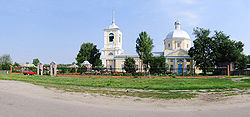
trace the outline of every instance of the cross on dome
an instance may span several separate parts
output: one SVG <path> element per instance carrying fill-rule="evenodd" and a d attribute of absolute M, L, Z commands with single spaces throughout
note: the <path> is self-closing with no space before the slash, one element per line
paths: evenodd
<path fill-rule="evenodd" d="M 178 19 L 175 23 L 175 29 L 180 30 L 180 23 Z"/>

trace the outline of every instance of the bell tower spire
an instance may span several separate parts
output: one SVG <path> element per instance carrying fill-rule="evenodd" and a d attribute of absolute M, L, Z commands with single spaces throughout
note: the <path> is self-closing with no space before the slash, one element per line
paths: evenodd
<path fill-rule="evenodd" d="M 115 12 L 113 8 L 112 22 L 112 24 L 115 24 Z"/>

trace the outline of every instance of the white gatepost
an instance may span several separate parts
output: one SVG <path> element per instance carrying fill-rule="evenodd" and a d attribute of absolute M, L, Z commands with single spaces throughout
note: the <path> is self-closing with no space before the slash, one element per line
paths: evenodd
<path fill-rule="evenodd" d="M 55 62 L 51 62 L 50 65 L 50 75 L 53 76 L 53 75 L 56 76 L 57 72 L 57 64 Z M 54 73 L 53 71 L 54 68 Z"/>

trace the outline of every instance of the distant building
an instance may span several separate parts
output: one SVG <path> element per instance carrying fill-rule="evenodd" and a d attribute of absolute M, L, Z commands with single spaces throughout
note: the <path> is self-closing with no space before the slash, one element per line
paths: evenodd
<path fill-rule="evenodd" d="M 37 67 L 33 64 L 32 64 L 20 63 L 20 67 Z"/>
<path fill-rule="evenodd" d="M 247 64 L 247 70 L 250 70 L 250 64 Z"/>

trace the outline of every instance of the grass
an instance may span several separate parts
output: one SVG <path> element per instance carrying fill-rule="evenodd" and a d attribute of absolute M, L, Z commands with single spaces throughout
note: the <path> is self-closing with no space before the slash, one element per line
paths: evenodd
<path fill-rule="evenodd" d="M 243 80 L 246 82 L 232 82 L 230 78 L 99 78 L 67 77 L 61 77 L 39 76 L 25 76 L 21 74 L 0 74 L 0 79 L 3 80 L 13 80 L 29 82 L 34 83 L 43 83 L 48 84 L 67 85 L 80 86 L 95 87 L 117 88 L 135 89 L 154 90 L 187 90 L 208 89 L 229 89 L 233 88 L 250 87 L 250 81 L 249 79 Z"/>
<path fill-rule="evenodd" d="M 230 78 L 171 78 L 94 78 L 88 77 L 90 78 L 82 77 L 61 77 L 39 76 L 27 76 L 20 74 L 0 74 L 0 80 L 11 80 L 22 81 L 42 85 L 46 87 L 53 87 L 58 89 L 62 89 L 66 91 L 79 92 L 84 92 L 99 93 L 107 95 L 120 96 L 131 96 L 145 98 L 173 99 L 178 98 L 192 98 L 197 95 L 193 93 L 180 91 L 172 92 L 169 90 L 199 90 L 204 89 L 209 90 L 213 89 L 216 93 L 221 91 L 216 89 L 222 89 L 245 88 L 250 88 L 250 80 L 245 78 L 244 82 L 232 82 Z M 136 91 L 130 92 L 122 91 L 118 90 L 114 91 L 110 90 L 102 90 L 104 89 L 96 90 L 91 90 L 81 87 L 97 87 L 102 88 L 125 89 L 132 89 Z"/>
<path fill-rule="evenodd" d="M 77 86 L 61 85 L 52 85 L 38 84 L 44 86 L 48 88 L 54 88 L 59 90 L 63 90 L 67 92 L 77 92 L 95 94 L 100 94 L 106 96 L 118 97 L 127 96 L 143 98 L 147 98 L 162 99 L 178 99 L 176 98 L 187 99 L 193 98 L 198 94 L 192 93 L 179 91 L 175 92 L 167 91 L 163 92 L 151 91 L 130 90 L 129 91 L 123 90 L 114 90 L 99 88 L 81 87 Z"/>

